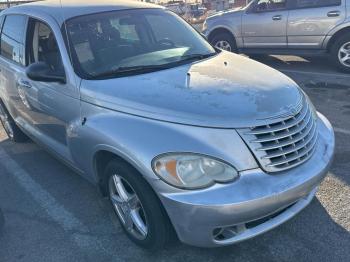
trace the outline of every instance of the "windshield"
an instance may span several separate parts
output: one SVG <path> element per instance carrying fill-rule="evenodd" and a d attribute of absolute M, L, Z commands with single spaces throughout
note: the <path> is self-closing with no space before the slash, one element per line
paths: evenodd
<path fill-rule="evenodd" d="M 66 22 L 67 33 L 74 66 L 76 71 L 82 78 L 89 79 L 102 79 L 142 73 L 164 69 L 199 60 L 215 54 L 215 50 L 211 46 L 204 38 L 182 19 L 170 11 L 159 9 L 139 9 L 135 10 L 128 10 L 100 13 L 78 17 L 70 19 Z"/>

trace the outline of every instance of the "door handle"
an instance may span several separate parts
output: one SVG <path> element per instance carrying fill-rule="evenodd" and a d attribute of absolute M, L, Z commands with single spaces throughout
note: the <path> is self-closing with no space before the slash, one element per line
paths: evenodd
<path fill-rule="evenodd" d="M 277 21 L 282 20 L 282 15 L 276 15 L 272 17 L 272 20 Z"/>
<path fill-rule="evenodd" d="M 327 13 L 327 16 L 330 17 L 336 17 L 340 16 L 340 13 L 342 12 L 338 11 L 331 11 Z"/>
<path fill-rule="evenodd" d="M 33 86 L 29 83 L 29 81 L 21 79 L 18 81 L 18 85 L 21 87 L 30 88 Z"/>

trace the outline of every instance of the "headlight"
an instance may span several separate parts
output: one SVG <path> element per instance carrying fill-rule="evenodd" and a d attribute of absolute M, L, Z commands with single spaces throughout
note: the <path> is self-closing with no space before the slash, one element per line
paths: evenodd
<path fill-rule="evenodd" d="M 219 160 L 209 157 L 197 154 L 183 153 L 169 154 L 158 157 L 152 163 L 154 172 L 164 181 L 176 187 L 181 188 L 192 189 L 205 188 L 210 186 L 217 182 L 218 183 L 226 183 L 235 180 L 239 175 L 235 168 Z"/>

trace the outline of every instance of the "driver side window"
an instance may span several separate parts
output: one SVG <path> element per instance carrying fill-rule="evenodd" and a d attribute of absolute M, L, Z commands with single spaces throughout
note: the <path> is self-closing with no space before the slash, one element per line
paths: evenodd
<path fill-rule="evenodd" d="M 43 62 L 47 64 L 53 71 L 58 73 L 63 72 L 63 66 L 61 57 L 55 36 L 49 26 L 42 22 L 34 19 L 30 19 L 28 27 L 27 46 L 26 54 L 27 60 L 27 66 L 31 64 L 39 62 Z"/>
<path fill-rule="evenodd" d="M 287 5 L 286 0 L 260 0 L 257 2 L 256 9 L 259 12 L 270 11 L 281 10 L 286 9 Z"/>

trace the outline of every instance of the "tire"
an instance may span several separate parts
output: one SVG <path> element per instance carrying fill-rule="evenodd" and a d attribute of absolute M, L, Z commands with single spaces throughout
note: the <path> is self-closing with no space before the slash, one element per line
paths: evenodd
<path fill-rule="evenodd" d="M 161 203 L 150 186 L 137 171 L 126 163 L 117 160 L 113 160 L 107 165 L 104 176 L 108 179 L 108 189 L 110 201 L 116 215 L 124 231 L 131 240 L 139 246 L 146 249 L 153 250 L 160 249 L 166 245 L 173 237 L 173 229 L 169 219 Z M 122 191 L 126 191 L 128 202 L 121 205 L 120 202 L 123 202 Z M 119 182 L 125 188 L 119 192 L 116 188 L 116 184 L 120 185 Z M 143 222 L 144 227 L 140 226 Z M 146 233 L 144 236 L 141 232 Z"/>
<path fill-rule="evenodd" d="M 28 138 L 20 129 L 15 122 L 2 102 L 0 100 L 0 121 L 6 133 L 10 140 L 17 143 L 21 143 L 25 142 L 29 139 Z"/>
<path fill-rule="evenodd" d="M 237 48 L 234 37 L 229 33 L 219 33 L 214 35 L 210 42 L 213 46 L 219 49 L 232 52 L 237 53 Z"/>
<path fill-rule="evenodd" d="M 347 34 L 335 40 L 334 44 L 332 45 L 330 53 L 333 64 L 340 70 L 344 72 L 350 73 L 350 34 Z M 342 62 L 340 57 L 346 57 L 344 56 L 348 57 L 348 59 Z"/>

